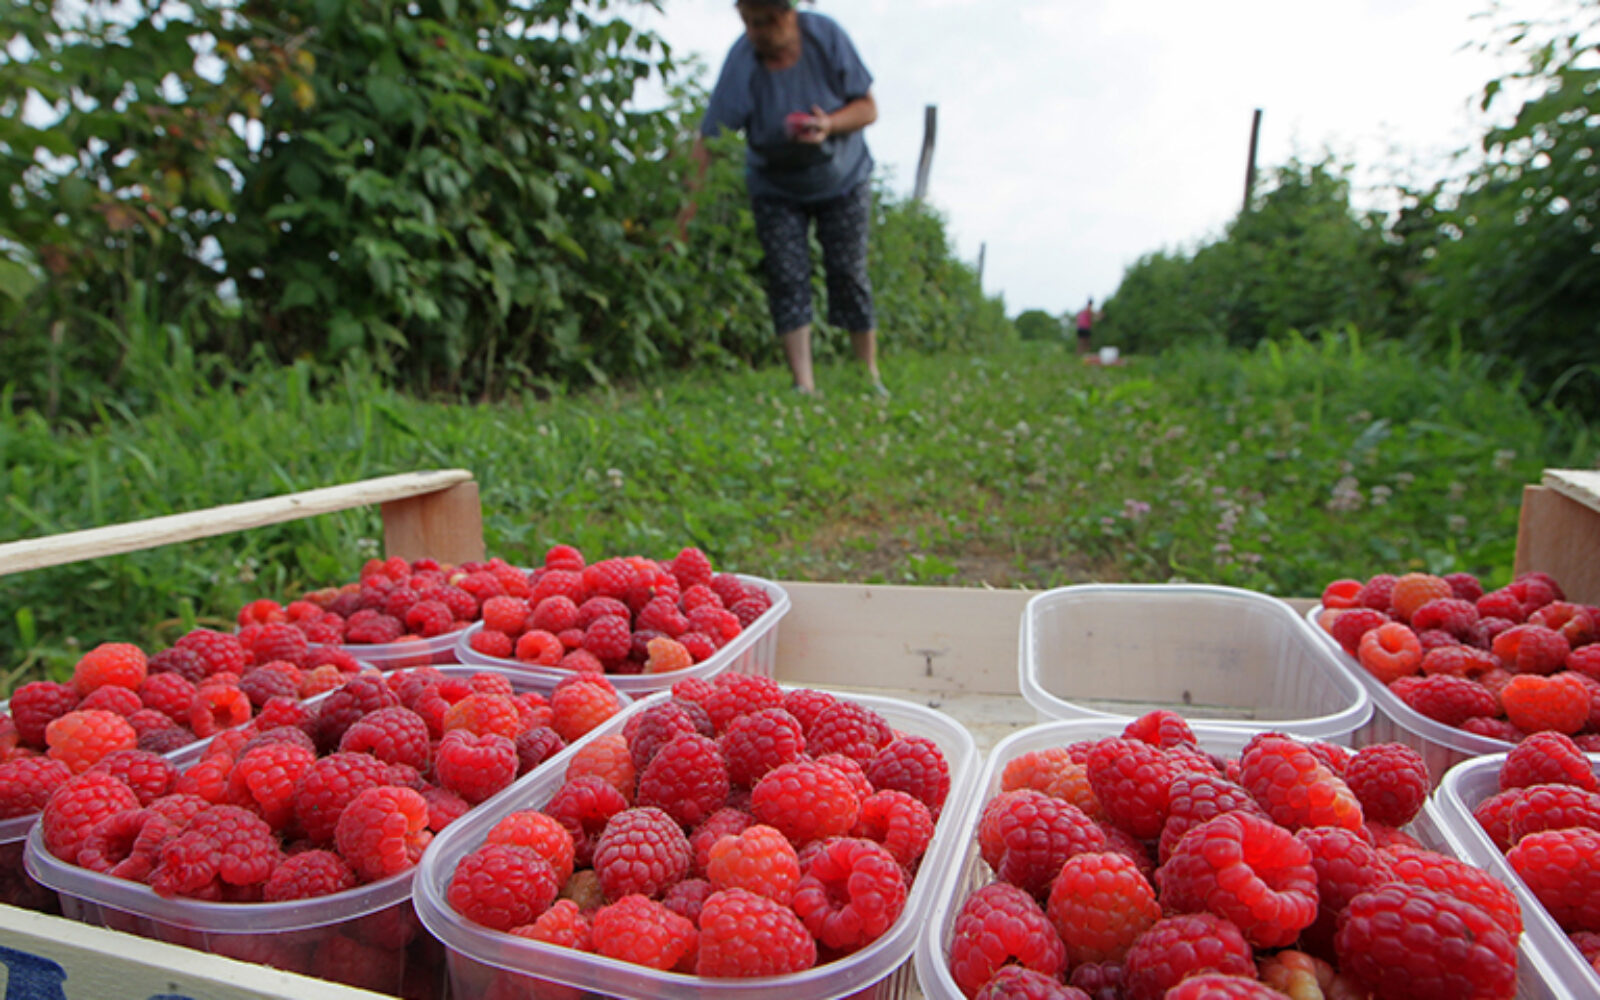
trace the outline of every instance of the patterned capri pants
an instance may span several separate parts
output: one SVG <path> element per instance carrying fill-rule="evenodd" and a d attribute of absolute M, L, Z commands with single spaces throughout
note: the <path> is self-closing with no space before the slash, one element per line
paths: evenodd
<path fill-rule="evenodd" d="M 810 324 L 813 316 L 811 279 L 812 265 L 808 235 L 809 221 L 815 219 L 818 240 L 822 249 L 828 297 L 828 320 L 831 325 L 853 333 L 875 329 L 872 289 L 867 272 L 867 253 L 871 214 L 871 184 L 864 182 L 842 196 L 827 201 L 804 203 L 764 197 L 752 198 L 753 219 L 763 250 L 769 305 L 776 333 L 781 335 Z"/>

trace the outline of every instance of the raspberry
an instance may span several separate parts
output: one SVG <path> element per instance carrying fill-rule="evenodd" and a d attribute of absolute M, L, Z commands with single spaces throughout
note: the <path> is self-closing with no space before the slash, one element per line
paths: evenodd
<path fill-rule="evenodd" d="M 399 705 L 399 698 L 379 674 L 370 673 L 353 676 L 324 699 L 318 712 L 314 736 L 319 748 L 329 752 L 338 747 L 346 729 L 367 714 Z"/>
<path fill-rule="evenodd" d="M 253 668 L 239 683 L 239 688 L 245 692 L 254 708 L 259 708 L 274 697 L 297 698 L 304 679 L 303 672 L 292 664 L 282 661 L 275 661 Z"/>
<path fill-rule="evenodd" d="M 1439 599 L 1454 599 L 1454 592 L 1449 583 L 1438 576 L 1422 573 L 1407 573 L 1396 580 L 1390 595 L 1390 609 L 1398 621 L 1410 623 L 1417 612 L 1429 602 Z"/>
<path fill-rule="evenodd" d="M 1515 896 L 1509 888 L 1488 872 L 1428 849 L 1397 847 L 1387 851 L 1389 869 L 1398 880 L 1440 892 L 1476 906 L 1492 917 L 1515 941 L 1522 932 L 1520 907 Z"/>
<path fill-rule="evenodd" d="M 275 830 L 284 830 L 295 816 L 295 795 L 300 778 L 309 770 L 315 761 L 315 754 L 305 747 L 289 743 L 274 743 L 254 748 L 237 759 L 228 779 L 228 800 L 257 812 Z"/>
<path fill-rule="evenodd" d="M 1528 624 L 1554 629 L 1565 637 L 1571 647 L 1576 648 L 1595 641 L 1596 621 L 1590 611 L 1583 606 L 1564 602 L 1554 602 L 1529 615 Z"/>
<path fill-rule="evenodd" d="M 1508 588 L 1522 600 L 1524 606 L 1530 613 L 1554 601 L 1564 600 L 1565 596 L 1559 584 L 1548 574 L 1541 571 L 1531 571 L 1519 575 Z"/>
<path fill-rule="evenodd" d="M 1565 673 L 1547 677 L 1527 674 L 1520 674 L 1507 683 L 1500 693 L 1500 702 L 1508 720 L 1524 732 L 1551 730 L 1571 735 L 1581 730 L 1588 720 L 1591 708 L 1591 699 L 1587 687 L 1577 676 Z"/>
<path fill-rule="evenodd" d="M 658 636 L 648 640 L 643 672 L 650 674 L 668 673 L 686 669 L 694 664 L 695 660 L 688 648 L 673 638 Z"/>
<path fill-rule="evenodd" d="M 405 633 L 405 627 L 402 621 L 397 618 L 372 609 L 354 612 L 346 621 L 345 641 L 354 645 L 379 645 L 393 643 L 400 639 Z"/>
<path fill-rule="evenodd" d="M 291 624 L 280 622 L 259 625 L 250 631 L 248 637 L 242 629 L 240 635 L 255 664 L 263 664 L 275 661 L 282 661 L 297 664 L 310 646 L 303 632 Z"/>
<path fill-rule="evenodd" d="M 466 918 L 494 930 L 507 930 L 531 923 L 555 902 L 559 888 L 555 874 L 548 863 L 529 848 L 514 845 L 489 843 L 479 847 L 461 859 L 452 876 L 445 896 L 451 907 Z"/>
<path fill-rule="evenodd" d="M 1569 784 L 1592 791 L 1600 790 L 1600 784 L 1588 760 L 1570 737 L 1557 732 L 1545 731 L 1531 734 L 1508 753 L 1499 771 L 1499 786 L 1501 790 L 1544 784 Z"/>
<path fill-rule="evenodd" d="M 299 695 L 303 698 L 312 698 L 338 688 L 344 683 L 346 675 L 333 665 L 324 665 L 305 672 L 303 674 Z"/>
<path fill-rule="evenodd" d="M 1600 794 L 1570 785 L 1535 785 L 1509 794 L 1509 800 L 1503 805 L 1508 842 L 1514 844 L 1527 834 L 1566 827 L 1583 827 L 1600 829 Z"/>
<path fill-rule="evenodd" d="M 714 573 L 710 560 L 702 550 L 694 547 L 684 547 L 670 563 L 670 572 L 677 581 L 680 588 L 684 590 L 697 585 L 708 585 L 712 580 Z"/>
<path fill-rule="evenodd" d="M 1432 676 L 1400 678 L 1391 685 L 1391 691 L 1404 703 L 1420 714 L 1449 726 L 1459 727 L 1469 720 L 1481 717 L 1493 717 L 1499 713 L 1499 704 L 1494 694 L 1480 683 L 1449 674 L 1437 674 Z"/>
<path fill-rule="evenodd" d="M 315 843 L 333 842 L 338 821 L 347 804 L 360 792 L 380 786 L 386 782 L 387 768 L 383 763 L 365 754 L 336 753 L 316 761 L 300 779 L 295 796 L 295 817 L 308 839 Z"/>
<path fill-rule="evenodd" d="M 1344 609 L 1354 607 L 1363 585 L 1361 581 L 1345 578 L 1333 581 L 1326 585 L 1321 595 L 1320 603 L 1325 608 Z"/>
<path fill-rule="evenodd" d="M 126 643 L 102 643 L 81 657 L 73 669 L 73 685 L 79 695 L 86 695 L 103 686 L 110 685 L 136 690 L 146 678 L 148 666 L 145 653 L 137 646 Z"/>
<path fill-rule="evenodd" d="M 794 849 L 778 830 L 758 823 L 745 828 L 737 834 L 720 838 L 710 848 L 705 866 L 706 876 L 713 890 L 738 888 L 747 890 L 784 905 L 789 905 L 801 876 L 800 864 Z"/>
<path fill-rule="evenodd" d="M 936 819 L 939 815 L 951 786 L 948 763 L 939 747 L 932 740 L 918 736 L 906 736 L 894 740 L 883 747 L 865 765 L 866 777 L 876 790 L 894 789 L 908 792 L 924 803 Z"/>
<path fill-rule="evenodd" d="M 485 844 L 503 843 L 530 848 L 552 867 L 558 885 L 564 884 L 571 876 L 575 866 L 575 848 L 571 834 L 554 817 L 532 810 L 509 813 L 493 826 L 485 838 Z"/>
<path fill-rule="evenodd" d="M 149 856 L 135 852 L 139 837 L 151 816 L 144 809 L 116 813 L 98 822 L 81 843 L 77 860 L 78 865 L 89 870 L 132 880 L 142 880 L 149 875 L 152 866 Z"/>
<path fill-rule="evenodd" d="M 662 810 L 646 806 L 626 810 L 612 817 L 594 847 L 593 865 L 608 898 L 615 900 L 632 893 L 657 897 L 688 874 L 693 853 L 687 838 L 675 820 Z"/>
<path fill-rule="evenodd" d="M 45 757 L 22 757 L 0 763 L 0 820 L 8 820 L 30 815 L 43 809 L 52 794 L 72 777 L 71 771 L 59 761 Z"/>
<path fill-rule="evenodd" d="M 1050 747 L 1044 749 L 1026 752 L 1009 760 L 1002 769 L 1000 791 L 1008 791 L 1024 787 L 1045 792 L 1055 780 L 1061 769 L 1074 763 L 1071 751 L 1065 747 Z"/>
<path fill-rule="evenodd" d="M 859 815 L 860 801 L 848 778 L 831 768 L 815 762 L 800 761 L 779 766 L 766 774 L 751 791 L 750 810 L 760 822 L 775 827 L 796 845 L 833 836 L 845 836 L 854 826 Z"/>
<path fill-rule="evenodd" d="M 629 802 L 633 800 L 638 772 L 635 768 L 623 737 L 613 733 L 589 741 L 577 750 L 568 762 L 564 779 L 569 781 L 582 776 L 594 776 L 602 778 L 618 790 Z"/>
<path fill-rule="evenodd" d="M 1521 624 L 1507 629 L 1494 636 L 1492 651 L 1511 671 L 1521 674 L 1551 674 L 1562 667 L 1570 651 L 1570 645 L 1565 635 L 1552 629 L 1532 624 Z"/>
<path fill-rule="evenodd" d="M 805 733 L 807 749 L 814 756 L 838 753 L 853 758 L 865 768 L 883 747 L 887 746 L 893 739 L 892 727 L 877 713 L 854 702 L 841 700 L 821 713 L 810 730 Z"/>
<path fill-rule="evenodd" d="M 1333 942 L 1339 916 L 1354 896 L 1393 880 L 1386 855 L 1362 838 L 1359 832 L 1335 827 L 1317 827 L 1298 830 L 1295 837 L 1309 850 L 1311 866 L 1316 874 L 1318 911 L 1316 920 L 1302 932 L 1302 945 L 1308 949 L 1330 957 L 1334 955 Z"/>
<path fill-rule="evenodd" d="M 177 771 L 170 761 L 152 752 L 134 749 L 110 753 L 90 769 L 112 774 L 133 790 L 142 805 L 148 805 L 169 793 L 176 779 Z"/>
<path fill-rule="evenodd" d="M 748 586 L 736 575 L 729 573 L 716 573 L 709 584 L 710 589 L 719 597 L 723 605 L 728 607 L 758 591 L 753 586 Z"/>
<path fill-rule="evenodd" d="M 1420 642 L 1410 628 L 1397 622 L 1390 622 L 1379 626 L 1362 636 L 1356 654 L 1361 666 L 1385 684 L 1419 672 L 1423 652 Z"/>
<path fill-rule="evenodd" d="M 682 588 L 680 598 L 680 604 L 685 613 L 702 606 L 720 607 L 726 607 L 726 600 L 707 584 L 697 584 L 692 586 Z"/>
<path fill-rule="evenodd" d="M 729 778 L 738 787 L 750 787 L 774 767 L 797 760 L 804 752 L 806 743 L 800 722 L 782 708 L 768 708 L 738 716 L 732 721 L 717 742 L 726 761 Z"/>
<path fill-rule="evenodd" d="M 529 629 L 547 632 L 553 635 L 578 626 L 579 616 L 578 606 L 571 597 L 561 594 L 554 594 L 538 602 L 533 608 L 530 617 L 525 621 Z"/>
<path fill-rule="evenodd" d="M 98 688 L 84 697 L 77 705 L 77 710 L 94 710 L 107 711 L 127 718 L 136 712 L 143 710 L 143 705 L 137 693 L 127 688 L 109 685 Z"/>
<path fill-rule="evenodd" d="M 549 701 L 553 713 L 552 728 L 565 740 L 573 742 L 619 712 L 621 707 L 614 688 L 603 678 L 576 677 L 560 682 L 553 691 Z"/>
<path fill-rule="evenodd" d="M 569 899 L 559 899 L 531 923 L 512 928 L 509 933 L 517 936 L 583 952 L 593 952 L 591 925 L 576 903 Z"/>
<path fill-rule="evenodd" d="M 320 897 L 354 888 L 357 884 L 356 877 L 347 864 L 335 853 L 325 850 L 311 850 L 286 857 L 275 867 L 263 887 L 263 900 L 273 902 Z"/>
<path fill-rule="evenodd" d="M 816 962 L 816 942 L 793 911 L 772 901 L 742 889 L 731 889 L 713 893 L 706 900 L 700 915 L 700 934 L 696 970 L 699 976 L 746 978 L 789 974 L 811 968 Z"/>
<path fill-rule="evenodd" d="M 512 655 L 521 662 L 546 666 L 557 666 L 565 653 L 565 648 L 557 637 L 549 632 L 537 629 L 523 633 L 516 641 Z"/>
<path fill-rule="evenodd" d="M 23 685 L 15 691 L 9 702 L 9 711 L 21 745 L 41 750 L 46 747 L 45 731 L 49 723 L 76 708 L 79 698 L 73 687 L 50 681 L 34 681 Z"/>
<path fill-rule="evenodd" d="M 710 725 L 702 709 L 694 703 L 673 699 L 646 708 L 629 716 L 623 731 L 636 768 L 643 769 L 663 746 L 677 736 L 698 732 L 709 736 Z"/>
<path fill-rule="evenodd" d="M 782 707 L 801 723 L 804 732 L 809 732 L 814 726 L 818 717 L 840 699 L 829 693 L 809 688 L 797 688 L 784 693 Z"/>
<path fill-rule="evenodd" d="M 677 737 L 662 747 L 639 776 L 637 795 L 638 805 L 658 807 L 685 827 L 693 826 L 725 805 L 730 789 L 729 774 L 717 742 L 697 733 L 688 733 Z"/>
<path fill-rule="evenodd" d="M 435 775 L 440 785 L 454 792 L 471 804 L 482 802 L 514 781 L 517 773 L 518 763 L 516 744 L 512 739 L 493 733 L 477 736 L 465 730 L 452 730 L 443 736 L 436 751 L 434 763 Z"/>
<path fill-rule="evenodd" d="M 694 609 L 686 615 L 689 628 L 687 634 L 697 632 L 707 636 L 719 648 L 738 636 L 744 628 L 735 614 L 723 608 L 706 605 Z"/>
<path fill-rule="evenodd" d="M 496 659 L 508 659 L 512 657 L 515 649 L 514 640 L 507 633 L 485 627 L 472 633 L 468 639 L 468 644 L 472 650 L 485 656 Z"/>
<path fill-rule="evenodd" d="M 1416 816 L 1428 794 L 1431 784 L 1426 766 L 1420 754 L 1408 746 L 1397 743 L 1370 744 L 1357 752 L 1345 770 L 1344 780 L 1359 802 L 1365 819 L 1397 827 L 1405 826 Z"/>
<path fill-rule="evenodd" d="M 363 790 L 352 799 L 341 813 L 335 829 L 335 839 L 339 852 L 359 878 L 370 881 L 398 873 L 414 866 L 432 836 L 426 829 L 429 818 L 428 804 L 421 794 L 409 788 L 382 786 Z"/>
<path fill-rule="evenodd" d="M 1453 596 L 1458 599 L 1475 602 L 1484 595 L 1483 586 L 1477 577 L 1472 574 L 1464 572 L 1458 572 L 1445 575 L 1443 579 L 1450 585 Z"/>
<path fill-rule="evenodd" d="M 190 651 L 199 656 L 203 664 L 202 677 L 224 672 L 229 672 L 242 675 L 247 667 L 252 662 L 251 655 L 240 640 L 233 635 L 202 628 L 190 631 L 176 641 L 173 648 Z M 186 675 L 187 679 L 197 683 L 201 678 Z"/>
<path fill-rule="evenodd" d="M 638 612 L 635 623 L 637 628 L 657 631 L 668 637 L 674 637 L 689 630 L 689 620 L 678 607 L 677 600 L 667 594 L 648 601 Z"/>
<path fill-rule="evenodd" d="M 622 599 L 635 584 L 637 574 L 634 566 L 624 558 L 612 557 L 589 565 L 582 570 L 582 582 L 593 595 Z"/>
<path fill-rule="evenodd" d="M 1361 639 L 1369 632 L 1392 620 L 1382 611 L 1363 607 L 1358 607 L 1341 612 L 1334 620 L 1330 629 L 1330 634 L 1350 656 L 1357 656 Z"/>
<path fill-rule="evenodd" d="M 1105 836 L 1092 820 L 1071 804 L 1029 789 L 1021 789 L 997 795 L 986 805 L 979 824 L 979 844 L 983 859 L 1001 880 L 1016 885 L 1034 897 L 1043 898 L 1063 863 L 1073 855 L 1105 850 Z"/>
<path fill-rule="evenodd" d="M 242 725 L 251 718 L 252 707 L 248 696 L 236 686 L 211 680 L 199 686 L 191 703 L 188 718 L 189 727 L 197 736 L 204 737 Z"/>
<path fill-rule="evenodd" d="M 923 803 L 908 793 L 886 788 L 862 799 L 860 814 L 851 835 L 879 842 L 903 866 L 912 872 L 932 839 L 935 828 L 935 818 Z"/>
<path fill-rule="evenodd" d="M 584 583 L 581 569 L 548 568 L 533 584 L 528 600 L 536 608 L 545 600 L 551 597 L 560 596 L 567 598 L 575 607 L 589 598 L 589 591 Z"/>
<path fill-rule="evenodd" d="M 783 707 L 786 695 L 772 678 L 756 675 L 721 673 L 711 683 L 713 688 L 704 699 L 690 699 L 701 701 L 716 734 L 722 733 L 732 721 L 740 715 L 768 708 Z M 814 731 L 807 730 L 806 737 L 813 756 L 834 751 L 816 746 Z"/>
<path fill-rule="evenodd" d="M 1005 881 L 984 886 L 970 894 L 963 903 L 954 921 L 949 956 L 949 966 L 952 977 L 965 996 L 973 998 L 998 970 L 1012 963 L 1053 978 L 1060 976 L 1067 964 L 1066 950 L 1043 910 L 1031 895 Z"/>
<path fill-rule="evenodd" d="M 1297 741 L 1281 735 L 1268 733 L 1251 738 L 1240 758 L 1240 781 L 1274 821 L 1291 830 L 1309 826 L 1339 826 L 1349 829 L 1359 828 L 1363 820 L 1359 802 L 1346 784 L 1321 763 L 1309 749 Z"/>
<path fill-rule="evenodd" d="M 196 813 L 184 829 L 182 836 L 204 838 L 214 860 L 216 876 L 229 885 L 248 886 L 264 883 L 278 862 L 280 855 L 277 841 L 271 830 L 261 818 L 242 808 L 230 805 L 214 805 Z M 151 884 L 160 892 L 161 868 L 167 861 L 164 847 L 161 862 L 151 876 Z"/>
<path fill-rule="evenodd" d="M 694 924 L 661 903 L 638 894 L 629 894 L 602 908 L 595 914 L 591 931 L 591 943 L 596 954 L 663 971 L 672 970 L 695 951 L 698 936 Z"/>
<path fill-rule="evenodd" d="M 704 876 L 709 862 L 710 849 L 725 836 L 735 836 L 756 823 L 755 818 L 744 810 L 724 806 L 711 815 L 691 832 L 690 841 L 694 854 L 691 871 L 696 876 Z"/>
<path fill-rule="evenodd" d="M 1165 993 L 1165 1000 L 1282 1000 L 1284 994 L 1266 985 L 1253 976 L 1203 973 L 1185 979 Z"/>
<path fill-rule="evenodd" d="M 1227 920 L 1209 913 L 1174 915 L 1160 920 L 1136 940 L 1128 952 L 1124 965 L 1124 992 L 1128 1000 L 1162 1000 L 1168 990 L 1189 976 L 1207 972 L 1252 976 L 1255 970 L 1252 951 L 1237 927 Z"/>
<path fill-rule="evenodd" d="M 566 781 L 545 806 L 543 811 L 560 822 L 573 838 L 576 864 L 581 868 L 591 863 L 597 841 L 612 817 L 628 808 L 627 803 L 622 794 L 601 778 L 589 776 Z"/>
<path fill-rule="evenodd" d="M 1127 725 L 1120 735 L 1125 738 L 1140 740 L 1165 749 L 1180 745 L 1195 745 L 1196 738 L 1191 727 L 1183 717 L 1169 710 L 1155 710 L 1147 713 Z"/>
<path fill-rule="evenodd" d="M 631 645 L 631 627 L 627 616 L 606 615 L 593 620 L 585 629 L 582 647 L 604 662 L 609 663 L 627 659 Z"/>
<path fill-rule="evenodd" d="M 1058 980 L 1019 966 L 1005 966 L 998 970 L 977 994 L 976 1000 L 1090 1000 L 1089 995 L 1079 989 L 1064 985 Z"/>
<path fill-rule="evenodd" d="M 1356 600 L 1358 606 L 1369 608 L 1387 613 L 1391 606 L 1392 595 L 1397 578 L 1390 574 L 1377 574 L 1369 579 L 1358 594 Z"/>
<path fill-rule="evenodd" d="M 1568 669 L 1595 679 L 1600 679 L 1600 641 L 1573 650 L 1568 654 L 1566 665 Z"/>
<path fill-rule="evenodd" d="M 442 724 L 444 733 L 461 728 L 476 735 L 494 733 L 513 740 L 523 729 L 521 713 L 514 698 L 510 693 L 502 694 L 475 691 L 451 705 L 443 717 Z"/>
<path fill-rule="evenodd" d="M 1419 608 L 1411 617 L 1410 623 L 1413 629 L 1420 633 L 1426 630 L 1442 630 L 1458 640 L 1465 641 L 1471 637 L 1480 617 L 1474 603 L 1452 597 L 1444 597 L 1430 601 Z"/>
<path fill-rule="evenodd" d="M 455 621 L 474 621 L 481 616 L 481 606 L 479 598 L 464 588 L 447 584 L 425 587 L 418 595 L 420 601 L 442 603 Z M 496 596 L 506 596 L 526 598 L 526 593 L 512 593 L 512 587 L 516 585 L 514 577 L 493 574 L 504 594 L 493 594 L 495 588 L 485 583 L 485 591 L 490 594 L 489 600 Z M 525 589 L 525 583 L 519 589 Z"/>
<path fill-rule="evenodd" d="M 854 952 L 883 936 L 901 915 L 909 892 L 906 878 L 898 862 L 884 847 L 870 840 L 844 837 L 827 843 L 809 861 L 794 891 L 792 906 L 818 943 L 838 953 Z"/>
<path fill-rule="evenodd" d="M 1086 764 L 1089 779 L 1098 800 L 1110 819 L 1140 839 L 1154 839 L 1160 835 L 1168 811 L 1168 794 L 1173 772 L 1167 757 L 1160 749 L 1142 741 L 1123 738 L 1099 740 L 1090 751 Z"/>
<path fill-rule="evenodd" d="M 1516 941 L 1488 915 L 1475 906 L 1437 892 L 1404 883 L 1390 883 L 1353 898 L 1341 916 L 1335 942 L 1341 971 L 1385 1000 L 1451 1000 L 1471 996 L 1509 997 L 1515 992 Z"/>
<path fill-rule="evenodd" d="M 532 610 L 526 600 L 508 595 L 492 597 L 482 603 L 481 616 L 485 630 L 491 630 L 503 633 L 508 636 L 517 635 L 524 631 Z"/>
<path fill-rule="evenodd" d="M 1470 679 L 1479 677 L 1499 667 L 1499 660 L 1491 652 L 1471 646 L 1456 644 L 1436 647 L 1425 652 L 1420 668 L 1425 675 L 1445 674 Z"/>
<path fill-rule="evenodd" d="M 1046 914 L 1065 947 L 1069 966 L 1090 962 L 1120 961 L 1134 941 L 1162 916 L 1153 888 L 1134 862 L 1119 853 L 1093 852 L 1072 856 L 1061 867 L 1050 887 Z"/>
<path fill-rule="evenodd" d="M 1242 811 L 1266 818 L 1266 813 L 1245 788 L 1220 776 L 1201 773 L 1186 773 L 1173 778 L 1169 787 L 1167 818 L 1160 835 L 1158 850 L 1160 860 L 1164 863 L 1177 843 L 1189 829 L 1224 813 Z"/>
<path fill-rule="evenodd" d="M 45 736 L 49 756 L 64 763 L 74 773 L 81 773 L 112 752 L 136 749 L 138 742 L 137 730 L 124 718 L 112 712 L 91 709 L 71 711 L 50 722 L 46 727 Z"/>
<path fill-rule="evenodd" d="M 174 674 L 192 683 L 197 683 L 205 678 L 209 673 L 206 661 L 199 652 L 192 649 L 173 647 L 147 658 L 147 678 L 167 674 Z"/>
<path fill-rule="evenodd" d="M 1317 916 L 1317 876 L 1310 863 L 1310 851 L 1291 834 L 1271 820 L 1236 811 L 1211 819 L 1185 833 L 1157 874 L 1163 907 L 1170 912 L 1211 912 L 1231 920 L 1252 944 L 1264 948 L 1281 947 L 1293 942 Z"/>
<path fill-rule="evenodd" d="M 430 757 L 431 747 L 428 727 L 423 718 L 405 707 L 393 706 L 366 715 L 346 729 L 339 746 L 340 752 L 367 753 L 386 763 L 401 763 L 420 770 L 426 768 Z"/>

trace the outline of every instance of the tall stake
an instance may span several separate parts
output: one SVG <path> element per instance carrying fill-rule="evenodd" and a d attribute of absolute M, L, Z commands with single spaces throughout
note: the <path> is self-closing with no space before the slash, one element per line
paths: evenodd
<path fill-rule="evenodd" d="M 936 105 L 927 105 L 925 109 L 925 127 L 923 141 L 918 163 L 913 197 L 914 201 L 920 202 L 924 200 L 927 190 L 933 155 L 936 135 L 937 111 Z"/>
<path fill-rule="evenodd" d="M 1243 199 L 1242 214 L 1250 211 L 1253 188 L 1255 180 L 1258 142 L 1262 113 L 1262 109 L 1258 108 L 1254 110 L 1250 138 L 1248 160 Z"/>

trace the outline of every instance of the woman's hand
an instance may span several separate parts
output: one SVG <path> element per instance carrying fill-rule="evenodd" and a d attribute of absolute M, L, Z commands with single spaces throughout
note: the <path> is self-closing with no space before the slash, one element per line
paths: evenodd
<path fill-rule="evenodd" d="M 832 134 L 832 124 L 831 117 L 820 106 L 812 105 L 810 119 L 798 128 L 796 134 L 796 140 L 802 143 L 820 145 Z"/>

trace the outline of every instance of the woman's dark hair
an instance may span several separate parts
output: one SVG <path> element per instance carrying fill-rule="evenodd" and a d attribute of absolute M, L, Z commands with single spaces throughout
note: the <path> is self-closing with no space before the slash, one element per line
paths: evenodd
<path fill-rule="evenodd" d="M 794 8 L 797 4 L 797 0 L 736 0 L 736 6 L 742 5 L 755 7 L 760 6 L 788 9 Z"/>

